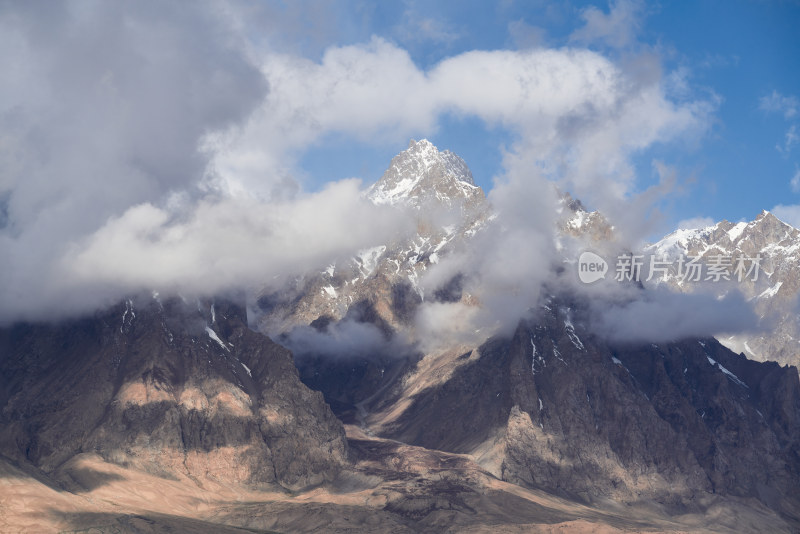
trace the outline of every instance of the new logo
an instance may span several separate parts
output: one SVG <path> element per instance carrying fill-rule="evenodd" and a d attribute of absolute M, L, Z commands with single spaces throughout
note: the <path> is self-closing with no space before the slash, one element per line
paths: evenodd
<path fill-rule="evenodd" d="M 586 284 L 590 284 L 604 278 L 608 270 L 608 264 L 603 258 L 592 252 L 584 251 L 580 256 L 578 262 L 578 274 L 580 281 Z"/>

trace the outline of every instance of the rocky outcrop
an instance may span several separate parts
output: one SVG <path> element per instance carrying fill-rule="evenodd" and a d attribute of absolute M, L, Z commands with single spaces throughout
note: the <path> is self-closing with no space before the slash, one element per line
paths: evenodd
<path fill-rule="evenodd" d="M 346 458 L 346 444 L 343 428 L 319 394 L 301 384 L 290 352 L 248 328 L 244 309 L 229 302 L 186 302 L 173 298 L 162 303 L 155 297 L 131 299 L 93 317 L 51 325 L 19 325 L 0 331 L 0 444 L 3 454 L 51 472 L 78 453 L 93 452 L 112 462 L 167 477 L 188 476 L 200 481 L 207 478 L 250 485 L 279 484 L 292 490 L 332 479 Z"/>

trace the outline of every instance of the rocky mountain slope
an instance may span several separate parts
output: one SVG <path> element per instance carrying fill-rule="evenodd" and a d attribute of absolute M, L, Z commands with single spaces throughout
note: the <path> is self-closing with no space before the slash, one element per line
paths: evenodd
<path fill-rule="evenodd" d="M 793 532 L 796 528 L 800 391 L 795 370 L 746 360 L 709 339 L 666 346 L 608 347 L 585 330 L 578 303 L 551 301 L 507 338 L 494 338 L 477 347 L 424 355 L 361 405 L 362 419 L 347 426 L 347 458 L 339 425 L 316 394 L 299 383 L 286 351 L 243 326 L 240 308 L 227 304 L 137 301 L 95 317 L 59 325 L 21 325 L 0 332 L 3 417 L 0 462 L 0 527 L 3 531 L 214 532 L 578 532 Z"/>
<path fill-rule="evenodd" d="M 800 231 L 785 223 L 765 210 L 752 221 L 735 223 L 724 220 L 712 226 L 696 229 L 679 230 L 650 246 L 644 251 L 672 260 L 681 255 L 698 257 L 704 265 L 721 261 L 728 264 L 725 269 L 732 283 L 706 284 L 704 288 L 719 294 L 732 290 L 739 291 L 752 302 L 764 331 L 721 337 L 720 341 L 736 352 L 744 352 L 749 358 L 761 361 L 772 361 L 796 366 L 800 365 L 800 317 L 797 313 L 797 299 L 800 294 Z M 735 272 L 739 257 L 748 258 L 761 257 L 758 272 L 738 279 Z M 682 282 L 674 270 L 662 281 L 678 291 L 694 292 L 699 285 L 688 282 Z M 748 270 L 751 262 L 747 261 Z"/>
<path fill-rule="evenodd" d="M 669 505 L 682 512 L 696 509 L 700 495 L 713 493 L 753 498 L 794 517 L 798 498 L 795 490 L 800 471 L 800 391 L 795 369 L 754 362 L 730 352 L 712 339 L 686 341 L 661 345 L 611 346 L 591 334 L 583 324 L 579 306 L 552 301 L 531 319 L 522 322 L 510 339 L 492 339 L 459 355 L 428 355 L 397 387 L 391 400 L 373 403 L 375 409 L 366 420 L 373 432 L 411 444 L 469 455 L 500 479 L 586 502 L 607 498 L 622 502 L 653 501 Z M 438 379 L 432 378 L 434 365 L 441 371 Z M 446 369 L 436 359 L 448 358 Z"/>
<path fill-rule="evenodd" d="M 47 474 L 54 472 L 79 453 L 94 453 L 107 461 L 160 476 L 260 485 L 275 485 L 295 489 L 332 479 L 346 458 L 346 444 L 343 429 L 320 396 L 300 383 L 290 352 L 248 328 L 243 308 L 227 302 L 184 302 L 177 298 L 162 302 L 155 296 L 132 299 L 94 317 L 52 325 L 21 325 L 0 331 L 0 452 L 16 462 L 30 464 Z"/>

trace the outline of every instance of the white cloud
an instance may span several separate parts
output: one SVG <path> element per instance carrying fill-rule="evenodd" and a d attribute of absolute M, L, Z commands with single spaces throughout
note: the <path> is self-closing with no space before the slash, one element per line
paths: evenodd
<path fill-rule="evenodd" d="M 434 101 L 426 94 L 426 76 L 414 64 L 407 52 L 378 38 L 365 45 L 328 48 L 319 63 L 292 55 L 272 54 L 263 59 L 262 71 L 272 91 L 244 125 L 211 135 L 206 139 L 206 150 L 212 153 L 214 174 L 210 177 L 218 186 L 230 191 L 245 191 L 267 197 L 273 196 L 277 176 L 283 179 L 293 174 L 294 160 L 300 152 L 329 132 L 342 132 L 364 141 L 392 138 L 406 139 L 435 127 Z"/>
<path fill-rule="evenodd" d="M 548 178 L 565 181 L 565 187 L 584 197 L 622 198 L 630 192 L 634 177 L 628 156 L 655 143 L 703 131 L 713 104 L 702 101 L 675 104 L 668 99 L 658 75 L 657 58 L 645 57 L 635 71 L 628 72 L 598 53 L 577 49 L 513 51 L 472 51 L 443 60 L 427 71 L 417 68 L 406 51 L 377 37 L 367 44 L 329 48 L 318 63 L 288 55 L 267 55 L 262 68 L 272 92 L 246 125 L 209 138 L 207 147 L 214 152 L 215 180 L 229 189 L 262 190 L 269 195 L 270 184 L 263 177 L 291 175 L 291 157 L 330 132 L 342 133 L 367 141 L 376 139 L 401 143 L 411 137 L 431 135 L 444 112 L 478 117 L 490 124 L 499 124 L 518 132 L 521 140 L 506 163 L 545 169 Z M 609 184 L 604 188 L 596 188 L 599 179 Z"/>
<path fill-rule="evenodd" d="M 794 227 L 800 229 L 800 205 L 777 205 L 770 210 L 773 214 L 781 220 Z"/>
<path fill-rule="evenodd" d="M 669 342 L 692 337 L 707 337 L 746 331 L 756 331 L 758 319 L 748 302 L 735 290 L 721 299 L 712 293 L 697 292 L 690 294 L 675 293 L 665 289 L 656 288 L 643 291 L 633 299 L 619 303 L 598 300 L 592 303 L 596 308 L 593 317 L 594 323 L 593 328 L 598 334 L 613 340 L 641 342 Z"/>
<path fill-rule="evenodd" d="M 364 199 L 357 180 L 346 180 L 331 184 L 320 192 L 285 202 L 265 203 L 250 199 L 203 200 L 183 210 L 145 203 L 133 206 L 118 217 L 114 217 L 88 237 L 74 241 L 52 267 L 58 278 L 35 281 L 47 289 L 44 295 L 27 294 L 17 301 L 15 313 L 35 315 L 50 299 L 58 298 L 69 311 L 88 311 L 99 302 L 112 302 L 126 294 L 147 288 L 193 295 L 210 295 L 234 289 L 261 289 L 312 268 L 318 268 L 338 257 L 346 257 L 357 249 L 386 242 L 411 230 L 411 220 L 401 212 L 387 207 L 379 207 Z"/>
<path fill-rule="evenodd" d="M 787 154 L 792 151 L 792 147 L 800 141 L 800 137 L 797 132 L 797 125 L 791 125 L 785 134 L 784 145 L 777 145 L 776 149 L 783 154 Z"/>
<path fill-rule="evenodd" d="M 140 203 L 160 203 L 173 192 L 192 189 L 207 163 L 195 150 L 203 133 L 243 120 L 263 97 L 267 87 L 257 68 L 230 46 L 234 38 L 224 19 L 209 5 L 171 6 L 145 1 L 132 4 L 80 3 L 47 4 L 25 3 L 4 4 L 0 11 L 0 69 L 5 73 L 0 88 L 0 196 L 5 220 L 0 232 L 0 253 L 4 264 L 0 274 L 0 319 L 6 319 L 24 307 L 52 313 L 64 305 L 52 290 L 65 278 L 55 265 L 69 243 L 98 229 L 109 219 Z"/>
<path fill-rule="evenodd" d="M 795 173 L 790 181 L 790 185 L 793 191 L 797 193 L 798 192 L 800 192 L 800 168 L 796 167 L 795 172 Z"/>
<path fill-rule="evenodd" d="M 478 308 L 461 303 L 445 304 L 424 302 L 418 319 L 418 325 L 427 338 L 436 342 L 448 342 L 454 335 L 464 342 L 475 336 L 484 339 L 496 333 L 507 334 L 539 299 L 544 283 L 552 277 L 555 265 L 560 261 L 553 240 L 558 202 L 555 188 L 532 170 L 525 172 L 515 168 L 490 192 L 489 199 L 497 214 L 493 222 L 472 238 L 466 250 L 446 257 L 428 271 L 421 282 L 428 294 L 456 273 L 463 274 L 463 289 L 480 303 Z"/>
<path fill-rule="evenodd" d="M 65 271 L 72 271 L 95 281 L 120 281 L 132 287 L 147 286 L 155 287 L 174 286 L 186 291 L 213 293 L 234 284 L 259 283 L 277 276 L 291 274 L 301 265 L 316 266 L 338 255 L 389 240 L 397 233 L 407 230 L 402 213 L 385 207 L 379 207 L 364 199 L 357 180 L 344 180 L 330 185 L 318 193 L 303 196 L 290 202 L 275 202 L 268 206 L 254 201 L 234 199 L 213 202 L 201 201 L 188 215 L 188 219 L 176 218 L 168 211 L 146 203 L 132 207 L 121 216 L 111 220 L 89 238 L 88 242 L 76 244 L 65 259 Z"/>
<path fill-rule="evenodd" d="M 785 96 L 774 90 L 771 94 L 761 97 L 759 101 L 759 107 L 762 111 L 769 112 L 776 112 L 782 114 L 785 119 L 790 119 L 796 116 L 800 106 L 797 97 L 791 95 Z"/>
<path fill-rule="evenodd" d="M 687 230 L 704 228 L 709 226 L 713 226 L 716 222 L 711 217 L 705 217 L 700 216 L 692 218 L 686 219 L 677 222 L 676 229 L 682 229 Z"/>
<path fill-rule="evenodd" d="M 581 17 L 585 22 L 584 26 L 574 31 L 570 37 L 571 42 L 589 43 L 601 42 L 615 48 L 622 48 L 633 43 L 640 28 L 644 5 L 640 1 L 632 0 L 618 0 L 611 3 L 608 15 L 594 6 L 585 7 L 581 12 Z"/>
<path fill-rule="evenodd" d="M 0 67 L 6 74 L 0 92 L 0 244 L 6 264 L 0 274 L 0 321 L 18 316 L 55 315 L 59 309 L 86 309 L 141 286 L 211 292 L 234 284 L 258 282 L 383 239 L 396 228 L 402 229 L 404 218 L 365 207 L 354 182 L 335 183 L 312 195 L 304 194 L 295 179 L 297 157 L 327 134 L 340 133 L 366 141 L 405 142 L 408 137 L 431 135 L 444 113 L 471 116 L 512 129 L 519 141 L 505 153 L 504 169 L 490 197 L 503 214 L 494 240 L 484 243 L 491 254 L 476 255 L 474 263 L 488 309 L 515 311 L 529 302 L 552 251 L 550 242 L 530 237 L 554 221 L 549 181 L 556 181 L 609 213 L 635 189 L 631 156 L 646 147 L 704 131 L 712 105 L 704 101 L 673 103 L 666 94 L 657 57 L 642 56 L 634 68 L 585 49 L 472 51 L 446 59 L 426 70 L 420 69 L 405 50 L 380 38 L 356 45 L 327 48 L 318 61 L 254 45 L 244 19 L 212 3 L 164 9 L 161 4 L 142 2 L 132 4 L 62 5 L 62 14 L 21 3 L 0 11 Z M 611 10 L 629 9 L 621 2 Z"/>

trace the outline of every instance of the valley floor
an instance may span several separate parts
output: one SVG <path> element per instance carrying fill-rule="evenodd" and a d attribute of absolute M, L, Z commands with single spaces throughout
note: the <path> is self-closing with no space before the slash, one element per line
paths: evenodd
<path fill-rule="evenodd" d="M 707 497 L 705 514 L 673 515 L 654 502 L 631 506 L 609 502 L 586 505 L 500 481 L 478 466 L 471 457 L 429 450 L 367 435 L 359 428 L 348 424 L 347 433 L 354 468 L 342 472 L 334 483 L 291 494 L 281 489 L 251 489 L 222 484 L 210 479 L 166 479 L 111 464 L 92 454 L 82 454 L 69 461 L 50 477 L 6 459 L 0 460 L 0 532 L 187 533 L 282 532 L 380 532 L 401 533 L 434 532 L 550 533 L 561 532 L 786 532 L 792 531 L 779 517 L 756 502 Z"/>

